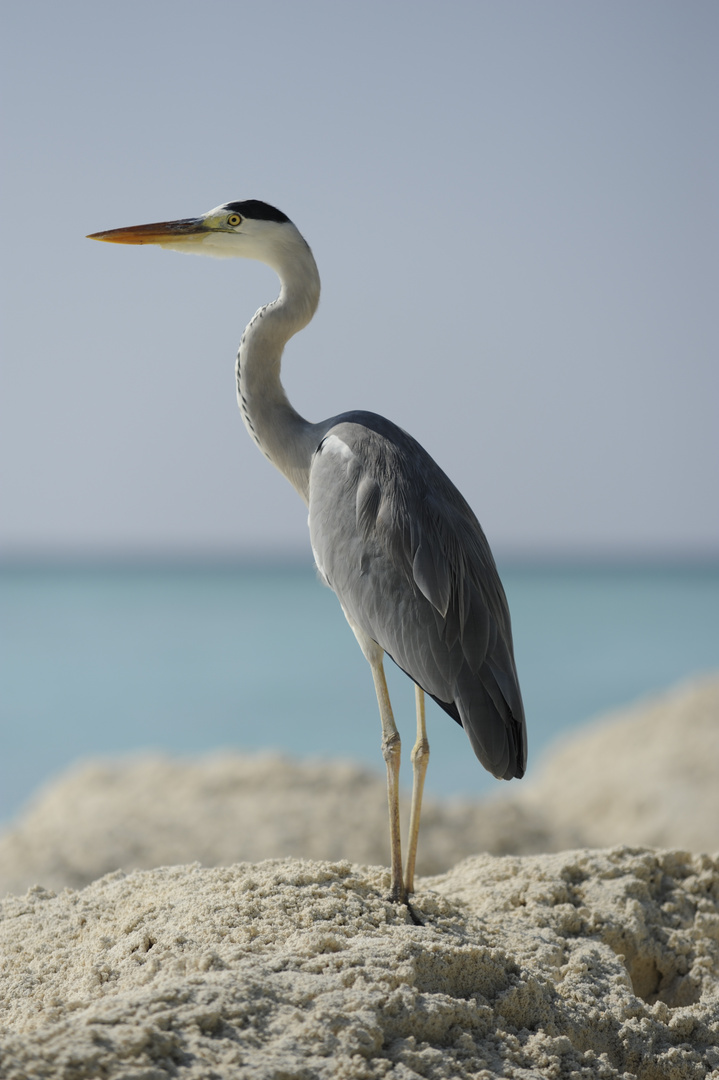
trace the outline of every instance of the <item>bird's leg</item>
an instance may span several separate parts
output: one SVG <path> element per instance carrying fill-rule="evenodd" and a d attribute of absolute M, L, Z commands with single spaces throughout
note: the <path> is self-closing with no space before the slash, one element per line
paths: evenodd
<path fill-rule="evenodd" d="M 399 778 L 401 743 L 400 736 L 394 720 L 383 665 L 381 653 L 370 660 L 380 713 L 382 728 L 382 752 L 387 768 L 387 781 L 390 825 L 391 860 L 391 901 L 407 903 L 407 891 L 403 883 L 400 830 L 399 797 Z"/>
<path fill-rule="evenodd" d="M 417 725 L 417 738 L 411 754 L 413 769 L 413 783 L 406 871 L 404 879 L 407 894 L 414 892 L 414 877 L 424 783 L 429 760 L 430 750 L 426 732 L 425 717 L 425 697 L 423 689 L 415 685 Z"/>

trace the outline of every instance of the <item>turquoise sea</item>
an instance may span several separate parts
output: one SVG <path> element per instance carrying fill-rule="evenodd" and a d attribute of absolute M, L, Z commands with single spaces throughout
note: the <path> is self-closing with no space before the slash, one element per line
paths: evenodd
<path fill-rule="evenodd" d="M 379 723 L 370 672 L 333 594 L 319 584 L 311 566 L 29 566 L 0 566 L 0 821 L 10 818 L 42 782 L 77 759 L 152 749 L 190 756 L 226 747 L 250 750 L 273 747 L 293 755 L 353 758 L 382 770 Z M 531 770 L 549 743 L 598 714 L 695 674 L 719 669 L 719 565 L 659 567 L 507 566 L 500 567 L 512 611 L 517 659 L 528 719 Z M 478 764 L 461 729 L 432 703 L 427 702 L 431 758 L 427 786 L 432 793 L 473 795 L 502 788 Z M 414 736 L 413 694 L 410 682 L 388 662 L 390 688 L 404 745 L 403 777 L 410 783 L 409 754 Z"/>

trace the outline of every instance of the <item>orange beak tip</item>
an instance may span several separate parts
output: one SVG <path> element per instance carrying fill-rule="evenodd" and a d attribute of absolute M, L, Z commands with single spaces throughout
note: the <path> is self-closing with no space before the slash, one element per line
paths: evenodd
<path fill-rule="evenodd" d="M 115 229 L 89 234 L 87 238 L 105 242 L 136 245 L 149 244 L 161 244 L 179 240 L 183 241 L 200 239 L 209 231 L 201 219 L 184 219 L 176 221 L 165 222 Z"/>

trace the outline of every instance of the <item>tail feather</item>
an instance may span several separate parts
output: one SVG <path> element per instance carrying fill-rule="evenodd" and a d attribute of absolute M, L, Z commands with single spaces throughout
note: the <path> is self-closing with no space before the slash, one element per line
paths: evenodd
<path fill-rule="evenodd" d="M 525 773 L 527 753 L 526 728 L 520 699 L 518 708 L 512 709 L 506 700 L 501 687 L 491 670 L 485 667 L 480 678 L 466 670 L 458 681 L 455 703 L 475 754 L 486 769 L 499 779 L 521 778 Z"/>
<path fill-rule="evenodd" d="M 516 679 L 496 665 L 486 663 L 478 676 L 465 664 L 456 681 L 454 700 L 448 702 L 427 691 L 434 701 L 466 731 L 476 756 L 485 768 L 498 779 L 522 778 L 525 772 L 527 757 L 527 739 L 523 705 Z"/>

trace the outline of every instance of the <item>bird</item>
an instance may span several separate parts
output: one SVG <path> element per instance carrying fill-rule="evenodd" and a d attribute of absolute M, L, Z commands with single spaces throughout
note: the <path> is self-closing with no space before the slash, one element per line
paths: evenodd
<path fill-rule="evenodd" d="M 527 758 L 526 722 L 516 668 L 508 604 L 487 539 L 468 502 L 420 443 L 393 422 L 369 411 L 347 411 L 317 423 L 306 420 L 291 406 L 281 381 L 281 362 L 286 342 L 312 320 L 320 300 L 320 276 L 309 244 L 286 214 L 259 199 L 226 202 L 200 216 L 92 233 L 90 240 L 135 245 L 153 244 L 174 251 L 258 260 L 275 270 L 281 284 L 278 297 L 258 310 L 244 329 L 236 360 L 237 400 L 244 424 L 262 453 L 290 482 L 307 506 L 311 545 L 319 577 L 335 594 L 371 670 L 380 714 L 383 757 L 386 765 L 390 831 L 391 900 L 412 910 L 409 897 L 413 893 L 422 799 L 429 756 L 425 711 L 425 693 L 465 730 L 478 761 L 496 778 L 508 780 L 524 776 Z M 417 735 L 412 752 L 413 780 L 406 865 L 403 870 L 399 804 L 400 737 L 393 714 L 384 671 L 385 653 L 415 684 Z"/>

